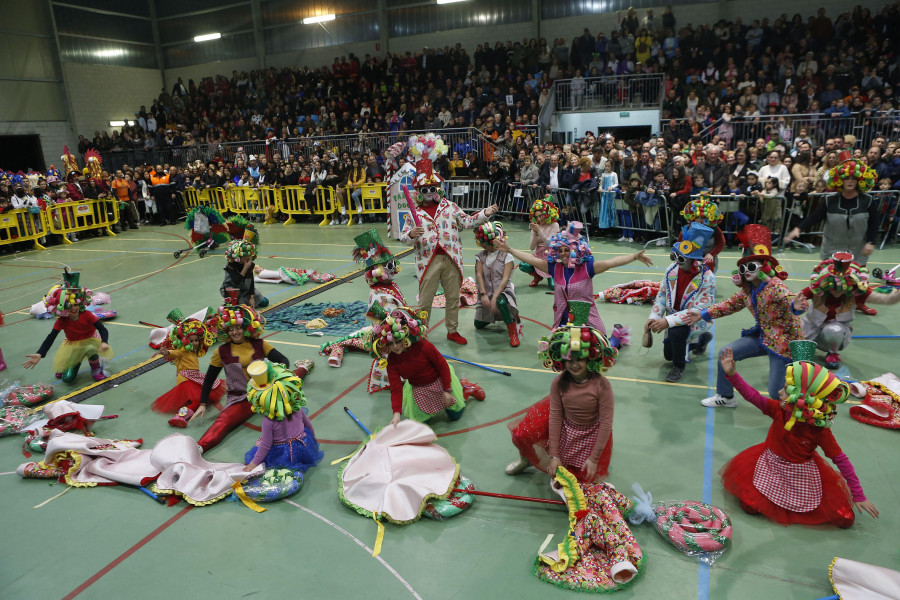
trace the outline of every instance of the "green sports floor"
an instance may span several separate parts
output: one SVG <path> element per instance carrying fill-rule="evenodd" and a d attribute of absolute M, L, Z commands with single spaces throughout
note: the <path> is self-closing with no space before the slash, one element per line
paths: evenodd
<path fill-rule="evenodd" d="M 0 597 L 5 599 L 70 598 L 424 598 L 561 598 L 578 596 L 532 577 L 531 566 L 544 537 L 553 532 L 555 545 L 568 528 L 566 514 L 557 506 L 479 497 L 467 512 L 443 523 L 425 519 L 404 527 L 387 524 L 382 554 L 372 559 L 376 525 L 342 505 L 337 494 L 337 469 L 329 463 L 353 451 L 363 434 L 341 409 L 346 405 L 370 428 L 385 425 L 391 417 L 388 394 L 367 395 L 364 382 L 371 359 L 349 352 L 340 370 L 329 368 L 317 352 L 322 339 L 297 332 L 279 332 L 267 339 L 291 359 L 315 358 L 317 365 L 304 384 L 325 460 L 308 474 L 301 492 L 259 514 L 231 500 L 200 508 L 161 506 L 138 491 L 125 487 L 76 488 L 38 509 L 32 508 L 64 490 L 62 484 L 20 479 L 13 471 L 24 459 L 20 436 L 0 437 L 0 504 L 3 518 L 0 551 Z M 732 547 L 710 568 L 679 554 L 648 525 L 632 527 L 645 555 L 645 571 L 619 598 L 685 599 L 815 599 L 832 594 L 827 568 L 835 555 L 899 570 L 898 433 L 853 422 L 843 408 L 835 425 L 835 436 L 853 462 L 867 495 L 882 512 L 879 521 L 861 514 L 851 529 L 785 527 L 742 513 L 735 499 L 724 494 L 717 473 L 724 463 L 743 449 L 764 440 L 769 420 L 745 402 L 736 409 L 705 409 L 698 404 L 714 384 L 716 366 L 707 356 L 695 359 L 678 385 L 662 382 L 669 367 L 657 342 L 648 356 L 639 355 L 640 335 L 624 350 L 609 375 L 617 398 L 610 482 L 628 494 L 636 481 L 660 500 L 707 500 L 729 511 L 735 523 Z M 187 314 L 207 305 L 218 305 L 224 259 L 220 249 L 200 260 L 193 252 L 174 260 L 173 251 L 187 247 L 184 228 L 169 226 L 83 240 L 75 245 L 0 257 L 0 308 L 6 315 L 0 344 L 9 367 L 0 377 L 25 383 L 54 382 L 49 358 L 29 372 L 19 366 L 50 330 L 52 322 L 31 318 L 26 311 L 59 278 L 62 263 L 82 272 L 81 284 L 110 294 L 118 318 L 107 323 L 116 357 L 110 369 L 117 373 L 151 358 L 147 329 L 138 322 L 162 323 L 176 305 Z M 547 394 L 553 374 L 541 368 L 535 346 L 551 319 L 551 298 L 544 287 L 528 288 L 528 276 L 515 272 L 520 314 L 527 319 L 522 347 L 511 349 L 504 329 L 474 330 L 472 310 L 461 311 L 461 331 L 470 341 L 464 348 L 447 343 L 440 325 L 431 338 L 444 353 L 508 369 L 510 378 L 458 364 L 457 372 L 484 386 L 488 398 L 470 406 L 460 421 L 434 424 L 439 439 L 481 491 L 551 498 L 547 476 L 532 469 L 510 478 L 503 467 L 516 456 L 506 424 Z M 350 258 L 353 237 L 368 226 L 326 228 L 304 225 L 262 227 L 259 265 L 313 268 L 345 276 L 357 270 Z M 120 418 L 95 424 L 98 437 L 143 438 L 147 448 L 173 431 L 149 404 L 174 384 L 174 368 L 164 364 L 90 399 Z M 863 379 L 898 370 L 898 340 L 857 340 L 842 356 L 852 376 Z M 595 277 L 595 290 L 633 279 L 659 279 L 670 250 L 652 247 L 653 268 L 634 263 Z M 209 460 L 239 461 L 258 437 L 259 415 L 208 453 Z M 600 304 L 606 327 L 619 322 L 640 333 L 650 308 Z M 900 334 L 897 310 L 886 306 L 877 317 L 858 316 L 856 334 Z M 789 287 L 800 290 L 818 260 L 801 250 L 778 256 L 790 274 Z M 747 311 L 717 322 L 709 357 L 753 323 Z M 344 302 L 367 299 L 366 281 L 358 277 L 315 296 L 312 302 Z M 767 360 L 755 359 L 739 364 L 740 373 L 753 385 L 765 390 Z M 719 299 L 732 292 L 730 273 L 738 251 L 728 249 L 721 258 Z M 403 259 L 398 283 L 412 302 L 417 288 L 411 256 Z M 275 303 L 314 288 L 274 285 L 263 288 Z M 594 253 L 601 258 L 634 251 L 635 245 L 594 242 Z M 889 268 L 900 262 L 900 249 L 877 252 L 869 267 Z M 84 370 L 73 385 L 57 384 L 57 398 L 93 383 Z M 527 247 L 525 224 L 510 225 L 513 246 Z M 466 232 L 466 275 L 473 275 L 474 238 Z M 181 431 L 199 438 L 210 419 Z M 396 253 L 404 247 L 384 238 Z"/>

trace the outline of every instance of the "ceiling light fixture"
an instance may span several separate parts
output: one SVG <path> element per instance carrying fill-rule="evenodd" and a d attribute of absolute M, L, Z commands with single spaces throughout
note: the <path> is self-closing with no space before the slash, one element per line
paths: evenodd
<path fill-rule="evenodd" d="M 220 39 L 222 36 L 222 34 L 218 32 L 213 33 L 195 36 L 193 39 L 196 43 Z"/>
<path fill-rule="evenodd" d="M 313 24 L 326 22 L 335 20 L 336 16 L 335 14 L 328 14 L 312 17 L 308 17 L 303 19 L 303 24 Z"/>

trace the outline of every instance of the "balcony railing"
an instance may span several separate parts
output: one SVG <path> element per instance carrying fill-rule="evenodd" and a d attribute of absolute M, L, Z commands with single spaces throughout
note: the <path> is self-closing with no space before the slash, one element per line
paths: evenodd
<path fill-rule="evenodd" d="M 617 75 L 559 80 L 554 83 L 556 111 L 605 110 L 636 109 L 642 108 L 661 109 L 664 90 L 664 73 Z"/>

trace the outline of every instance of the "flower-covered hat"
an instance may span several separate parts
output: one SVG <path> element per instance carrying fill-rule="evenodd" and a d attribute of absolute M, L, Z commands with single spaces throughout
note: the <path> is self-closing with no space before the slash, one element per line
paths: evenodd
<path fill-rule="evenodd" d="M 828 171 L 826 175 L 827 188 L 832 191 L 840 191 L 843 186 L 844 180 L 848 178 L 852 178 L 857 180 L 857 190 L 862 193 L 866 193 L 874 188 L 877 180 L 877 172 L 873 169 L 869 167 L 863 162 L 852 159 L 852 155 L 850 151 L 842 151 L 839 155 L 840 163 Z"/>
<path fill-rule="evenodd" d="M 813 362 L 816 348 L 815 342 L 806 340 L 790 341 L 791 356 L 795 361 L 787 366 L 785 374 L 785 391 L 787 395 L 786 405 L 791 411 L 790 419 L 785 423 L 785 429 L 790 431 L 798 420 L 819 427 L 830 427 L 836 414 L 836 405 L 847 401 L 850 391 L 849 386 L 825 368 Z"/>
<path fill-rule="evenodd" d="M 215 323 L 218 329 L 223 330 L 233 326 L 237 326 L 242 327 L 246 338 L 258 339 L 263 332 L 266 320 L 263 315 L 248 305 L 241 305 L 233 306 L 228 305 L 220 307 Z"/>
<path fill-rule="evenodd" d="M 570 221 L 566 230 L 560 232 L 551 237 L 548 241 L 548 245 L 547 256 L 557 261 L 559 249 L 564 246 L 570 248 L 570 257 L 568 267 L 573 267 L 586 261 L 592 254 L 591 248 L 586 239 L 581 234 L 583 227 L 583 223 L 576 221 Z"/>
<path fill-rule="evenodd" d="M 813 269 L 813 273 L 810 279 L 810 289 L 815 294 L 824 294 L 836 289 L 844 295 L 859 295 L 867 293 L 869 276 L 867 268 L 856 263 L 852 254 L 847 252 L 839 252 L 833 254 L 831 258 L 822 262 Z"/>
<path fill-rule="evenodd" d="M 80 272 L 70 272 L 66 269 L 63 273 L 63 284 L 52 286 L 43 299 L 47 311 L 58 317 L 65 317 L 85 311 L 91 302 L 93 292 L 80 286 Z"/>
<path fill-rule="evenodd" d="M 568 324 L 552 330 L 550 334 L 542 338 L 538 344 L 538 356 L 541 360 L 544 367 L 561 373 L 564 369 L 563 361 L 570 360 L 587 360 L 587 370 L 591 372 L 602 373 L 614 365 L 618 351 L 611 346 L 607 338 L 598 330 L 589 326 L 579 326 Z"/>
<path fill-rule="evenodd" d="M 257 256 L 256 245 L 244 239 L 234 241 L 229 244 L 225 252 L 226 259 L 230 262 L 239 262 L 244 257 L 250 257 L 251 260 L 255 260 Z"/>
<path fill-rule="evenodd" d="M 373 326 L 371 353 L 374 357 L 384 357 L 389 353 L 388 345 L 394 342 L 402 342 L 407 348 L 426 336 L 427 330 L 424 320 L 426 312 L 416 313 L 414 309 L 407 307 L 393 309 L 380 323 Z"/>
<path fill-rule="evenodd" d="M 535 200 L 530 209 L 530 222 L 538 225 L 549 224 L 558 221 L 559 217 L 559 211 L 553 201 L 553 196 L 549 194 L 542 199 Z"/>
<path fill-rule="evenodd" d="M 163 344 L 175 350 L 183 350 L 196 353 L 198 357 L 204 356 L 217 339 L 214 333 L 201 320 L 190 318 L 186 319 L 180 309 L 174 308 L 166 318 L 174 324 Z M 196 344 L 192 343 L 190 338 L 193 334 L 199 338 Z"/>
<path fill-rule="evenodd" d="M 721 222 L 724 218 L 724 214 L 719 211 L 718 205 L 710 200 L 710 196 L 708 191 L 701 191 L 697 199 L 690 201 L 680 213 L 690 223 L 695 222 L 709 226 L 714 226 Z"/>
<path fill-rule="evenodd" d="M 247 386 L 247 399 L 253 412 L 259 413 L 271 419 L 280 421 L 303 408 L 307 403 L 302 387 L 302 380 L 289 370 L 279 365 L 266 361 L 258 360 L 252 362 L 246 369 L 251 378 Z"/>
<path fill-rule="evenodd" d="M 474 233 L 477 245 L 484 249 L 493 248 L 493 240 L 498 239 L 503 239 L 505 235 L 502 224 L 498 222 L 487 222 L 476 227 Z"/>

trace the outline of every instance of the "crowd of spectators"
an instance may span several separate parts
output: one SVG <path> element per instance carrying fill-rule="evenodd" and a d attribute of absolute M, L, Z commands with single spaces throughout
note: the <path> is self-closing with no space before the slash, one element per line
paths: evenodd
<path fill-rule="evenodd" d="M 878 172 L 878 189 L 900 189 L 900 130 L 871 128 L 864 138 L 793 119 L 797 113 L 813 113 L 827 119 L 849 114 L 891 125 L 897 120 L 900 61 L 890 33 L 900 25 L 900 5 L 895 2 L 874 15 L 859 6 L 831 20 L 823 8 L 815 16 L 786 15 L 745 24 L 741 21 L 679 26 L 670 8 L 657 17 L 650 8 L 641 16 L 631 9 L 620 15 L 618 28 L 607 35 L 586 30 L 568 44 L 565 39 L 479 44 L 471 57 L 461 45 L 398 55 L 336 58 L 331 67 L 268 69 L 177 83 L 135 114 L 134 126 L 79 139 L 79 154 L 95 147 L 107 156 L 118 150 L 178 149 L 187 153 L 193 145 L 213 148 L 207 159 L 156 167 L 167 174 L 175 200 L 185 187 L 300 185 L 312 196 L 318 186 L 334 187 L 341 206 L 332 223 L 345 220 L 361 183 L 383 181 L 397 165 L 379 150 L 363 143 L 335 152 L 327 136 L 382 131 L 389 140 L 403 140 L 403 131 L 476 127 L 488 142 L 480 148 L 457 146 L 434 166 L 444 178 L 487 179 L 516 212 L 530 200 L 551 190 L 575 190 L 561 203 L 577 207 L 578 196 L 616 192 L 635 210 L 636 191 L 650 192 L 676 205 L 700 190 L 745 198 L 747 214 L 756 215 L 752 200 L 776 184 L 779 198 L 824 191 L 826 171 L 837 163 L 839 150 L 849 150 Z M 648 139 L 616 139 L 614 135 L 589 132 L 573 144 L 539 143 L 526 127 L 535 124 L 554 80 L 642 72 L 665 73 L 664 126 Z M 119 179 L 128 183 L 127 199 L 140 208 L 139 220 L 167 222 L 171 217 L 153 211 L 152 164 L 123 167 L 99 182 L 84 181 L 84 197 L 114 193 L 125 200 L 124 188 L 112 186 Z M 265 141 L 264 151 L 255 156 L 225 142 Z M 19 204 L 9 182 L 0 186 L 0 209 Z M 752 129 L 734 125 L 767 114 Z M 603 186 L 606 172 L 616 175 L 616 186 Z M 677 225 L 651 218 L 657 228 Z"/>

